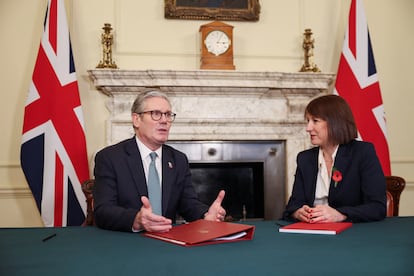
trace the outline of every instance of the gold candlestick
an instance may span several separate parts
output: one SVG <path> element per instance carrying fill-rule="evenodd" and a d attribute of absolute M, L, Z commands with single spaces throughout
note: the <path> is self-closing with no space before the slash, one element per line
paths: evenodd
<path fill-rule="evenodd" d="M 101 34 L 101 41 L 103 50 L 102 53 L 103 57 L 102 59 L 96 67 L 97 68 L 118 68 L 114 61 L 112 59 L 112 52 L 113 36 L 111 32 L 112 28 L 110 23 L 105 23 L 103 28 L 101 28 L 105 31 Z"/>
<path fill-rule="evenodd" d="M 314 56 L 313 52 L 314 46 L 314 40 L 312 37 L 312 33 L 311 29 L 305 29 L 303 42 L 302 46 L 304 51 L 304 63 L 301 69 L 300 68 L 300 72 L 321 72 L 319 68 L 317 66 L 313 61 L 313 56 Z"/>

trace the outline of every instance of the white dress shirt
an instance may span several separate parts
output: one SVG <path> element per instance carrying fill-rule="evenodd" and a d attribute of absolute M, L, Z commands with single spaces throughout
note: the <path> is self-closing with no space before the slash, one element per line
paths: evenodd
<path fill-rule="evenodd" d="M 142 158 L 142 162 L 147 181 L 148 183 L 148 176 L 149 166 L 151 161 L 150 152 L 154 152 L 151 150 L 141 142 L 137 136 L 136 137 L 136 142 Z M 160 181 L 161 188 L 162 186 L 162 166 L 161 162 L 162 158 L 162 147 L 161 147 L 154 151 L 157 153 L 157 157 L 155 161 L 156 165 L 156 167 Z"/>

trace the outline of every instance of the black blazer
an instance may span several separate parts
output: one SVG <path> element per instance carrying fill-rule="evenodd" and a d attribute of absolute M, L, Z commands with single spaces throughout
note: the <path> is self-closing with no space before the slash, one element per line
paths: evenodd
<path fill-rule="evenodd" d="M 347 221 L 358 222 L 375 221 L 384 219 L 386 215 L 386 184 L 384 175 L 373 145 L 371 143 L 354 140 L 347 144 L 340 145 L 334 162 L 334 167 L 342 173 L 342 181 L 338 182 L 336 189 L 333 180 L 331 181 L 328 198 L 329 205 L 348 217 Z M 297 157 L 297 166 L 292 193 L 283 215 L 283 219 L 288 220 L 292 220 L 291 215 L 298 209 L 304 205 L 312 206 L 315 198 L 316 184 L 318 169 L 318 155 L 319 147 L 316 147 L 300 152 Z"/>
<path fill-rule="evenodd" d="M 95 221 L 98 226 L 106 229 L 126 231 L 132 231 L 132 227 L 135 216 L 142 206 L 141 200 L 141 196 L 148 196 L 146 179 L 140 153 L 134 137 L 111 146 L 107 147 L 96 154 L 94 174 L 95 175 L 94 204 L 94 211 Z M 174 222 L 177 214 L 181 215 L 185 220 L 190 221 L 202 218 L 204 214 L 208 211 L 208 206 L 200 202 L 191 181 L 191 175 L 187 158 L 185 154 L 166 145 L 162 145 L 162 214 Z"/>

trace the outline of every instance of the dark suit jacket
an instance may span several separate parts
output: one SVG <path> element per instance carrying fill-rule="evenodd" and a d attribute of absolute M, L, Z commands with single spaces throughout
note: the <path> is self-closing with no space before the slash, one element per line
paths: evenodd
<path fill-rule="evenodd" d="M 142 205 L 141 200 L 141 196 L 148 196 L 146 179 L 140 153 L 134 137 L 106 148 L 97 153 L 95 159 L 95 169 L 94 208 L 95 222 L 99 227 L 112 230 L 131 231 L 134 219 Z M 202 218 L 204 214 L 208 211 L 208 206 L 200 202 L 191 181 L 191 175 L 187 157 L 183 153 L 178 151 L 167 145 L 163 145 L 162 164 L 162 210 L 163 216 L 172 219 L 175 223 L 176 213 L 180 214 L 185 220 L 190 221 Z"/>
<path fill-rule="evenodd" d="M 354 140 L 347 144 L 340 145 L 334 162 L 334 167 L 342 173 L 342 181 L 338 182 L 337 187 L 334 187 L 334 180 L 331 181 L 328 198 L 329 205 L 347 216 L 349 221 L 356 222 L 375 221 L 384 219 L 386 215 L 386 184 L 384 175 L 373 145 L 371 143 Z M 297 166 L 292 194 L 289 200 L 282 218 L 288 220 L 292 220 L 291 215 L 299 208 L 306 204 L 312 206 L 315 198 L 316 184 L 318 169 L 318 147 L 303 151 L 297 155 Z"/>

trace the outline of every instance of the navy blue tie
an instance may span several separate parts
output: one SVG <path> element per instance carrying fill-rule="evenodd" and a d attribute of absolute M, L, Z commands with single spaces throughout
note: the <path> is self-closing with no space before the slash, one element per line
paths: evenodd
<path fill-rule="evenodd" d="M 157 156 L 157 153 L 153 152 L 150 153 L 151 161 L 149 166 L 148 177 L 148 187 L 149 201 L 150 201 L 153 213 L 160 215 L 162 215 L 161 202 L 161 190 L 159 176 L 155 165 L 155 161 Z"/>

